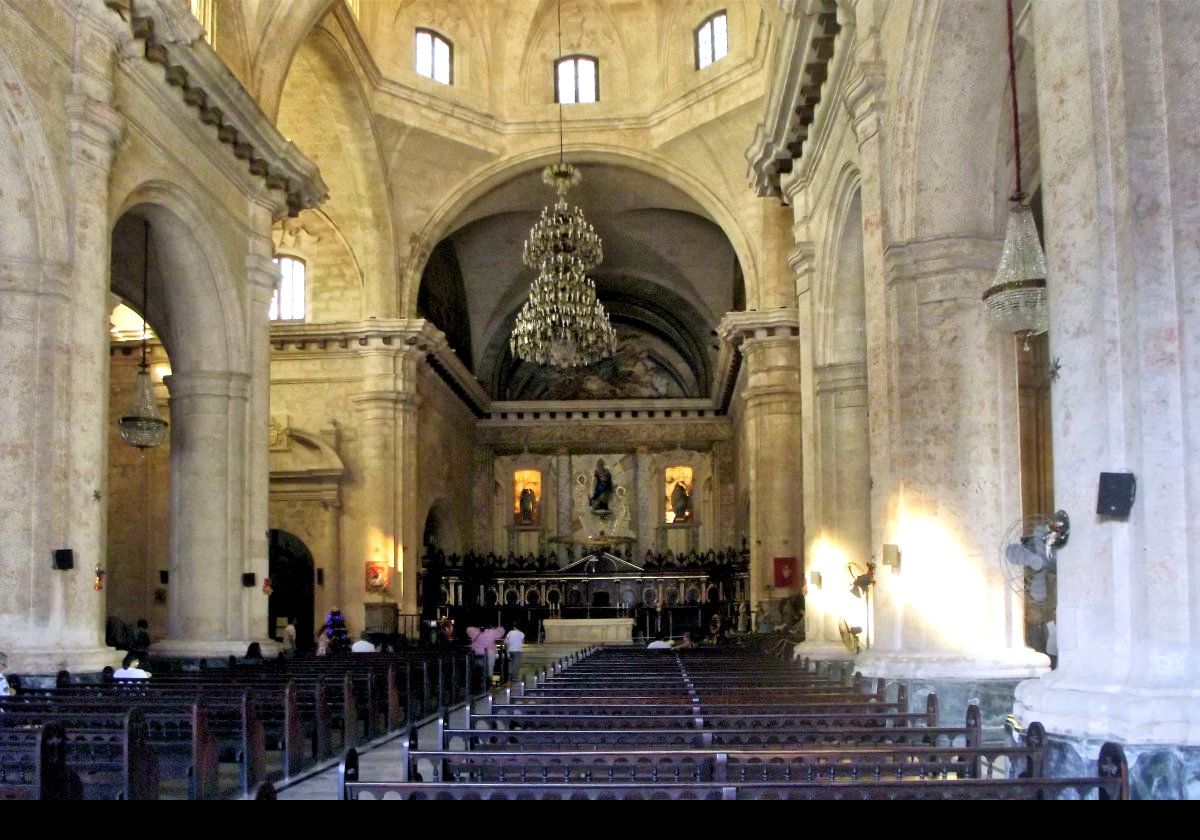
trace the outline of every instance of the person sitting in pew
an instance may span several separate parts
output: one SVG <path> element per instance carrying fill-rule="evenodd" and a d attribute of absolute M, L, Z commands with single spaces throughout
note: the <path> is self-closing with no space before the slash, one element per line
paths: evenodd
<path fill-rule="evenodd" d="M 150 673 L 140 668 L 140 658 L 134 654 L 130 653 L 125 656 L 122 662 L 122 667 L 113 672 L 113 679 L 147 679 L 151 677 Z"/>
<path fill-rule="evenodd" d="M 0 652 L 0 697 L 4 697 L 11 696 L 15 693 L 12 689 L 4 673 L 9 665 L 6 653 Z"/>
<path fill-rule="evenodd" d="M 353 644 L 350 649 L 350 653 L 374 653 L 378 652 L 376 646 L 370 641 L 368 633 L 365 631 L 361 634 L 360 639 Z"/>

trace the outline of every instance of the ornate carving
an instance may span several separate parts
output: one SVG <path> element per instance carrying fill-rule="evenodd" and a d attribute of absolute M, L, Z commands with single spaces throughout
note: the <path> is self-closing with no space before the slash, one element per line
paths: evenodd
<path fill-rule="evenodd" d="M 281 420 L 272 414 L 268 429 L 269 451 L 290 451 L 290 418 L 285 417 Z"/>

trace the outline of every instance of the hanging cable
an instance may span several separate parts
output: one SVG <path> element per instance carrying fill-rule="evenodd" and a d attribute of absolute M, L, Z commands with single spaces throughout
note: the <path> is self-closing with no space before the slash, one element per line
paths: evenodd
<path fill-rule="evenodd" d="M 561 5 L 561 0 L 556 3 L 557 17 L 557 45 L 558 59 L 555 64 L 556 86 L 558 105 L 559 138 L 560 142 L 560 165 L 564 163 L 564 137 L 562 91 L 558 84 L 558 78 L 563 57 L 562 40 Z"/>
<path fill-rule="evenodd" d="M 1015 192 L 1011 200 L 1020 201 L 1024 198 L 1022 186 L 1021 165 L 1021 149 L 1019 125 L 1019 115 L 1016 64 L 1014 41 L 1014 13 L 1012 0 L 1006 0 L 1007 20 L 1009 75 L 1012 115 L 1012 123 L 1015 159 Z"/>

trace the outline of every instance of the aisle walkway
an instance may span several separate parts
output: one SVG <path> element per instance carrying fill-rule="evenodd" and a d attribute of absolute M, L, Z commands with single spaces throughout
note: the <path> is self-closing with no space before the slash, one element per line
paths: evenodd
<path fill-rule="evenodd" d="M 297 780 L 278 783 L 280 800 L 336 800 L 338 796 L 338 771 L 341 755 L 333 760 L 311 768 Z M 402 739 L 408 731 L 393 732 L 359 748 L 361 776 L 373 779 L 398 778 Z M 548 665 L 581 649 L 578 643 L 558 644 L 526 644 L 521 669 L 522 673 L 530 676 Z"/>

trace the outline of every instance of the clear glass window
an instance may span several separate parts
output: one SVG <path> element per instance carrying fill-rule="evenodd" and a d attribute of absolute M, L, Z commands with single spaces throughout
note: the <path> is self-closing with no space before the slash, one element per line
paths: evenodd
<path fill-rule="evenodd" d="M 268 316 L 270 321 L 302 321 L 305 317 L 306 269 L 304 261 L 292 257 L 282 256 L 274 259 L 280 270 L 280 281 L 271 300 Z"/>
<path fill-rule="evenodd" d="M 447 39 L 432 30 L 418 29 L 416 33 L 415 50 L 415 70 L 420 75 L 446 85 L 452 84 L 452 45 Z"/>
<path fill-rule="evenodd" d="M 698 69 L 702 69 L 723 58 L 728 54 L 728 27 L 726 11 L 720 11 L 706 19 L 696 30 L 696 65 Z"/>
<path fill-rule="evenodd" d="M 560 59 L 556 64 L 556 101 L 562 104 L 590 104 L 598 101 L 598 63 L 596 58 L 584 56 L 571 56 Z"/>

